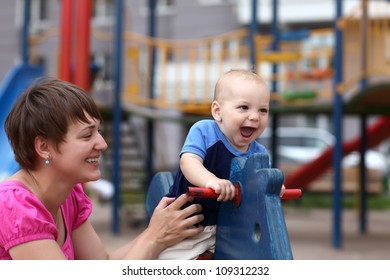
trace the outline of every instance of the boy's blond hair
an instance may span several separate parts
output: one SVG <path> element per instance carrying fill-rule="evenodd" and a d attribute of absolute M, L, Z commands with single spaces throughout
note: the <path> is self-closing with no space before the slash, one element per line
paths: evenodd
<path fill-rule="evenodd" d="M 245 80 L 250 80 L 258 82 L 259 84 L 263 84 L 266 88 L 268 86 L 267 85 L 264 79 L 257 74 L 251 71 L 243 69 L 232 69 L 222 75 L 218 80 L 215 86 L 214 93 L 214 99 L 212 100 L 216 101 L 220 100 L 222 94 L 228 90 L 229 90 L 229 83 L 232 79 L 241 78 Z"/>

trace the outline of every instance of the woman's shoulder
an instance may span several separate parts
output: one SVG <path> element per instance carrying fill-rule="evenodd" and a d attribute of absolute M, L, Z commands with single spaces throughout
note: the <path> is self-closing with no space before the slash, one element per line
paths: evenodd
<path fill-rule="evenodd" d="M 3 244 L 7 243 L 10 246 L 22 238 L 24 240 L 32 240 L 38 236 L 53 237 L 57 229 L 50 222 L 52 218 L 49 212 L 39 200 L 22 182 L 14 180 L 9 180 L 0 183 L 0 220 L 3 221 L 0 233 L 0 243 Z"/>
<path fill-rule="evenodd" d="M 47 220 L 52 219 L 49 212 L 42 203 L 22 182 L 15 180 L 3 181 L 5 182 L 0 183 L 0 217 L 10 222 L 10 223 L 14 223 L 13 219 L 18 220 L 23 219 L 24 221 L 33 220 Z"/>
<path fill-rule="evenodd" d="M 10 201 L 10 200 L 19 198 L 21 199 L 32 198 L 36 198 L 35 196 L 23 182 L 16 180 L 11 179 L 13 180 L 8 180 L 1 182 L 0 183 L 0 200 L 5 200 Z"/>
<path fill-rule="evenodd" d="M 0 207 L 3 212 L 9 209 L 14 213 L 17 211 L 24 213 L 24 211 L 29 212 L 33 208 L 41 209 L 45 209 L 43 205 L 39 199 L 33 194 L 23 182 L 15 180 L 8 180 L 0 183 Z"/>
<path fill-rule="evenodd" d="M 15 187 L 20 187 L 27 188 L 24 183 L 18 180 L 14 179 L 8 179 L 1 182 L 0 183 L 0 189 L 1 191 L 4 186 L 4 188 L 6 187 L 10 188 Z"/>

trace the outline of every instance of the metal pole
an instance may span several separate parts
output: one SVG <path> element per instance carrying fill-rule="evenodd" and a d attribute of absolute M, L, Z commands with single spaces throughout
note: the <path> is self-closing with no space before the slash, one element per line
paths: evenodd
<path fill-rule="evenodd" d="M 332 242 L 334 248 L 340 248 L 342 243 L 341 232 L 341 220 L 342 198 L 341 186 L 342 180 L 341 164 L 343 151 L 342 150 L 342 127 L 343 101 L 339 86 L 343 80 L 342 68 L 343 54 L 342 55 L 343 47 L 343 36 L 340 24 L 340 20 L 343 14 L 342 5 L 342 0 L 335 0 L 336 8 L 335 33 L 336 38 L 334 62 L 335 68 L 334 84 L 333 113 L 334 133 L 336 140 L 333 155 L 334 180 L 333 201 L 333 227 Z"/>
<path fill-rule="evenodd" d="M 77 27 L 75 30 L 75 35 L 76 41 L 75 54 L 74 73 L 73 82 L 85 90 L 88 91 L 90 87 L 90 28 L 91 6 L 91 0 L 78 0 L 76 8 L 77 8 L 77 18 L 76 16 Z"/>
<path fill-rule="evenodd" d="M 250 26 L 250 38 L 249 36 L 250 44 L 250 60 L 252 72 L 256 73 L 257 71 L 256 58 L 256 53 L 255 38 L 257 31 L 257 0 L 252 0 L 252 11 L 251 9 L 252 14 L 252 18 Z"/>
<path fill-rule="evenodd" d="M 30 12 L 31 8 L 31 0 L 25 0 L 24 2 L 23 17 L 23 23 L 21 35 L 21 55 L 23 64 L 28 64 L 29 62 L 29 45 L 28 41 L 29 35 Z"/>
<path fill-rule="evenodd" d="M 274 113 L 272 119 L 272 130 L 271 145 L 272 167 L 278 167 L 278 155 L 277 151 L 278 147 L 278 139 L 277 130 L 279 117 L 278 114 Z M 272 25 L 271 27 L 273 36 L 272 51 L 276 52 L 279 48 L 279 39 L 278 14 L 278 10 L 279 6 L 278 0 L 273 0 L 272 13 L 273 14 Z M 273 79 L 271 87 L 271 92 L 278 92 L 278 84 L 277 80 Z M 272 77 L 276 77 L 278 70 L 278 66 L 275 62 L 272 65 Z"/>
<path fill-rule="evenodd" d="M 360 191 L 359 204 L 360 230 L 361 234 L 366 232 L 367 218 L 366 211 L 367 213 L 367 189 L 366 191 L 367 182 L 366 178 L 367 178 L 366 160 L 367 140 L 367 135 L 366 131 L 367 123 L 367 116 L 362 114 L 361 119 L 361 134 L 360 157 Z M 367 68 L 367 39 L 368 17 L 368 5 L 367 0 L 362 0 L 362 30 L 361 28 L 362 35 L 362 64 L 361 69 L 364 73 Z M 361 89 L 367 88 L 367 77 L 364 75 L 360 82 Z"/>
<path fill-rule="evenodd" d="M 60 39 L 59 50 L 59 78 L 66 81 L 72 81 L 71 67 L 71 63 L 72 57 L 71 59 L 72 39 L 72 26 L 73 0 L 61 0 L 61 9 L 60 36 L 59 41 Z"/>
<path fill-rule="evenodd" d="M 147 121 L 147 153 L 147 179 L 146 186 L 148 186 L 153 176 L 154 172 L 153 154 L 154 152 L 154 121 L 149 119 Z M 149 36 L 152 38 L 156 36 L 156 32 L 155 28 L 156 24 L 156 17 L 155 12 L 156 8 L 157 0 L 149 0 Z M 155 94 L 154 91 L 154 85 L 155 67 L 156 59 L 155 48 L 153 45 L 151 50 L 150 73 L 150 90 L 149 95 L 152 100 Z"/>
<path fill-rule="evenodd" d="M 113 144 L 113 182 L 115 190 L 113 200 L 113 216 L 112 231 L 115 233 L 119 233 L 120 229 L 119 220 L 120 194 L 121 177 L 120 166 L 120 149 L 121 145 L 120 141 L 121 135 L 120 128 L 122 116 L 121 94 L 122 88 L 122 47 L 123 19 L 122 15 L 123 9 L 123 0 L 116 0 L 115 12 L 116 16 L 115 37 L 114 47 L 115 51 L 114 76 L 115 77 L 114 94 L 114 110 L 113 114 L 114 116 L 113 123 L 114 127 Z"/>
<path fill-rule="evenodd" d="M 359 170 L 360 178 L 359 207 L 359 217 L 360 222 L 359 224 L 361 233 L 365 233 L 367 226 L 367 204 L 366 175 L 366 165 L 365 163 L 366 159 L 366 155 L 365 155 L 367 147 L 367 134 L 366 130 L 367 126 L 367 115 L 361 115 L 360 119 L 361 129 L 360 127 L 361 133 L 360 156 L 360 163 Z"/>

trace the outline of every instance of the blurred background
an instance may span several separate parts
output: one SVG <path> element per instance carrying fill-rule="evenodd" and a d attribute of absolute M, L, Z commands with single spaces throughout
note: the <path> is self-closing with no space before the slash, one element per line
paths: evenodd
<path fill-rule="evenodd" d="M 99 224 L 99 217 L 106 221 L 99 227 L 110 242 L 143 229 L 147 224 L 145 200 L 150 180 L 157 171 L 176 171 L 179 159 L 178 154 L 190 126 L 199 119 L 210 118 L 209 110 L 216 80 L 223 73 L 233 68 L 249 69 L 263 76 L 269 85 L 272 95 L 269 127 L 258 140 L 268 148 L 274 167 L 283 170 L 286 188 L 302 188 L 303 198 L 283 203 L 293 251 L 298 251 L 298 258 L 388 258 L 383 246 L 390 238 L 390 0 L 328 0 L 320 1 L 298 0 L 80 0 L 2 0 L 0 12 L 0 76 L 2 80 L 0 87 L 0 180 L 18 169 L 3 129 L 5 118 L 18 95 L 35 78 L 43 75 L 56 77 L 73 82 L 89 92 L 100 107 L 105 120 L 103 132 L 109 146 L 101 162 L 103 179 L 86 185 L 86 190 L 96 202 L 95 222 Z M 299 248 L 308 246 L 309 255 Z M 346 248 L 352 251 L 344 254 Z"/>

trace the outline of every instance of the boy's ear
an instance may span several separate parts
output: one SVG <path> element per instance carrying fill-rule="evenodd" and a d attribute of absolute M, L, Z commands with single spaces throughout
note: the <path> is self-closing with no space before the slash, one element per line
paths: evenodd
<path fill-rule="evenodd" d="M 216 121 L 220 121 L 221 120 L 220 111 L 220 105 L 217 100 L 216 102 L 215 100 L 214 100 L 211 105 L 211 112 L 213 117 Z"/>

